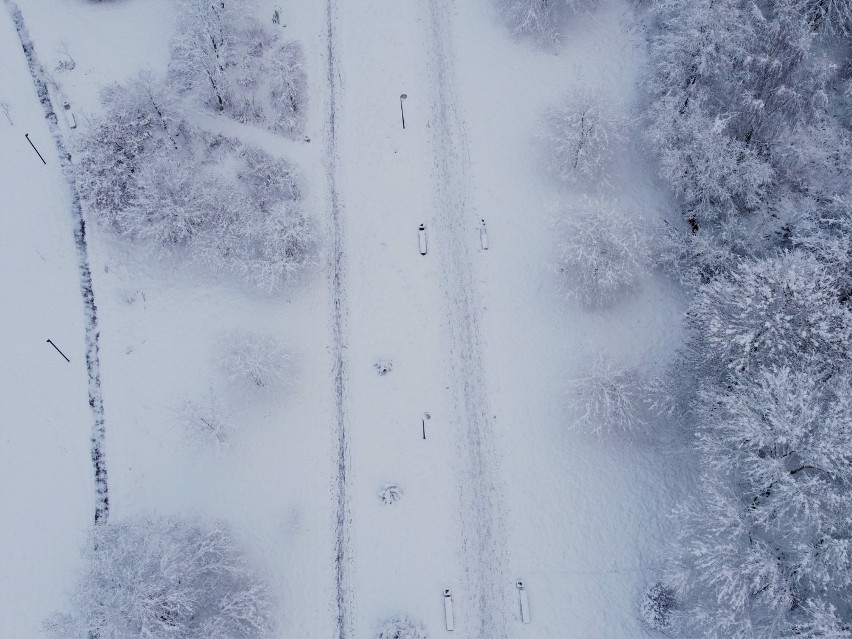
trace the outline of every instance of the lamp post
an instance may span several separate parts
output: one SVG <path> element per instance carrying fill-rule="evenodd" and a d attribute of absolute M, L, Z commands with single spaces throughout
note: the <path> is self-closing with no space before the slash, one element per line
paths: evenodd
<path fill-rule="evenodd" d="M 407 94 L 401 94 L 400 97 L 400 104 L 402 123 L 402 128 L 405 129 L 404 111 L 403 106 L 403 101 L 408 98 Z"/>

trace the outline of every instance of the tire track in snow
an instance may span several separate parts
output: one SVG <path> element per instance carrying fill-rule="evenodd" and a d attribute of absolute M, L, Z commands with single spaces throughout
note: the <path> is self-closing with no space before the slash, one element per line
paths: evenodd
<path fill-rule="evenodd" d="M 66 149 L 58 123 L 58 119 L 51 102 L 43 68 L 37 61 L 33 44 L 18 6 L 11 0 L 5 0 L 19 37 L 38 96 L 50 128 L 58 154 L 58 158 L 70 192 L 72 213 L 74 222 L 74 238 L 77 251 L 80 282 L 85 318 L 86 363 L 88 377 L 88 400 L 94 419 L 91 435 L 91 458 L 93 463 L 96 494 L 94 518 L 95 524 L 106 522 L 109 512 L 109 502 L 106 461 L 104 455 L 105 433 L 105 421 L 100 379 L 99 352 L 99 333 L 86 234 L 86 225 L 79 196 L 71 172 L 71 156 Z"/>
<path fill-rule="evenodd" d="M 348 377 L 346 357 L 347 344 L 346 321 L 348 310 L 345 285 L 345 261 L 344 228 L 336 182 L 337 160 L 336 113 L 340 84 L 335 45 L 335 21 L 337 8 L 335 0 L 327 0 L 327 78 L 329 97 L 325 167 L 328 185 L 328 204 L 332 235 L 331 267 L 330 272 L 332 295 L 332 325 L 334 358 L 335 432 L 337 443 L 337 472 L 334 486 L 336 501 L 335 560 L 336 605 L 336 623 L 338 639 L 347 639 L 351 636 L 352 618 L 349 593 L 351 560 L 350 539 L 351 520 L 349 508 L 348 480 L 350 462 L 348 428 L 346 406 L 348 394 Z"/>
<path fill-rule="evenodd" d="M 479 306 L 468 246 L 473 223 L 477 218 L 468 201 L 469 179 L 469 159 L 464 125 L 456 105 L 449 21 L 454 6 L 446 0 L 428 0 L 431 47 L 429 63 L 434 120 L 432 131 L 435 152 L 434 173 L 440 238 L 445 250 L 439 252 L 442 262 L 442 274 L 451 338 L 451 364 L 454 383 L 454 404 L 461 433 L 461 507 L 463 567 L 466 581 L 465 588 L 459 595 L 467 605 L 463 609 L 470 631 L 469 636 L 479 639 L 499 639 L 509 637 L 508 614 L 514 582 L 507 576 L 502 497 L 498 473 L 499 460 L 495 446 L 483 364 L 480 355 L 481 343 L 477 310 Z"/>

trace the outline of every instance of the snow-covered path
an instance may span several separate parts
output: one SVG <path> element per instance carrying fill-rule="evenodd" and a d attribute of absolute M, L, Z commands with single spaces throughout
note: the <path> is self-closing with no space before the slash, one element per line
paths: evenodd
<path fill-rule="evenodd" d="M 337 182 L 338 151 L 337 146 L 337 109 L 339 82 L 335 27 L 336 7 L 334 0 L 327 0 L 327 23 L 326 76 L 328 96 L 326 130 L 326 154 L 324 159 L 327 183 L 327 204 L 331 241 L 329 266 L 333 371 L 334 423 L 336 450 L 336 474 L 334 482 L 335 510 L 334 559 L 336 628 L 338 639 L 347 639 L 350 635 L 351 619 L 349 577 L 351 568 L 349 494 L 349 428 L 347 418 L 348 391 L 347 348 L 347 321 L 348 311 L 345 272 L 345 238 Z"/>
<path fill-rule="evenodd" d="M 431 49 L 428 58 L 434 122 L 432 132 L 435 157 L 433 175 L 435 194 L 434 203 L 442 269 L 441 283 L 450 336 L 449 353 L 456 429 L 460 432 L 458 471 L 461 477 L 460 494 L 463 565 L 465 572 L 465 592 L 461 600 L 469 606 L 469 637 L 496 638 L 512 636 L 507 623 L 510 590 L 513 582 L 506 572 L 506 544 L 501 479 L 497 476 L 498 460 L 494 439 L 492 416 L 482 361 L 479 322 L 480 301 L 473 278 L 470 246 L 478 237 L 478 217 L 470 197 L 470 162 L 465 125 L 457 104 L 451 27 L 452 5 L 444 0 L 429 0 L 428 9 Z"/>
<path fill-rule="evenodd" d="M 452 62 L 446 52 L 448 36 L 445 5 L 425 1 L 414 7 L 374 2 L 352 7 L 331 4 L 333 47 L 340 64 L 329 80 L 340 85 L 335 117 L 335 144 L 339 162 L 337 185 L 342 203 L 347 259 L 345 294 L 348 300 L 348 331 L 345 358 L 350 368 L 347 415 L 340 423 L 351 443 L 351 468 L 345 490 L 351 492 L 351 601 L 355 636 L 367 635 L 383 617 L 406 611 L 436 629 L 443 625 L 442 589 L 453 590 L 457 630 L 470 637 L 507 637 L 505 594 L 511 585 L 504 574 L 498 487 L 489 432 L 487 401 L 479 350 L 475 294 L 466 242 L 475 236 L 466 202 L 464 131 L 453 102 Z M 382 505 L 377 494 L 385 484 L 398 484 L 404 493 L 400 503 Z M 429 251 L 425 257 L 418 253 L 417 225 L 426 223 Z M 380 377 L 373 365 L 379 358 L 393 361 L 393 371 Z"/>

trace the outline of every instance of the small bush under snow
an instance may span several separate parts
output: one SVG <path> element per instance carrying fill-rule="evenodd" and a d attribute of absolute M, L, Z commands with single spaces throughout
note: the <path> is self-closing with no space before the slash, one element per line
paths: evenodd
<path fill-rule="evenodd" d="M 427 639 L 427 634 L 424 627 L 419 623 L 404 615 L 400 615 L 385 622 L 382 626 L 378 634 L 378 639 Z"/>
<path fill-rule="evenodd" d="M 403 492 L 399 486 L 391 484 L 383 486 L 379 492 L 379 497 L 383 504 L 390 505 L 397 502 L 402 498 Z"/>

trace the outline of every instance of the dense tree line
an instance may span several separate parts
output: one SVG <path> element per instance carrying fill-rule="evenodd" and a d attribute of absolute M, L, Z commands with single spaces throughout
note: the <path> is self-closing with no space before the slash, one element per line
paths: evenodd
<path fill-rule="evenodd" d="M 660 170 L 677 195 L 684 224 L 671 226 L 668 265 L 694 294 L 687 316 L 686 338 L 667 383 L 675 413 L 702 468 L 699 492 L 674 513 L 678 531 L 663 579 L 649 588 L 642 610 L 651 625 L 679 637 L 781 638 L 786 637 L 852 637 L 852 309 L 850 299 L 852 231 L 849 32 L 852 3 L 831 1 L 657 0 L 649 9 L 648 140 L 659 158 Z"/>

